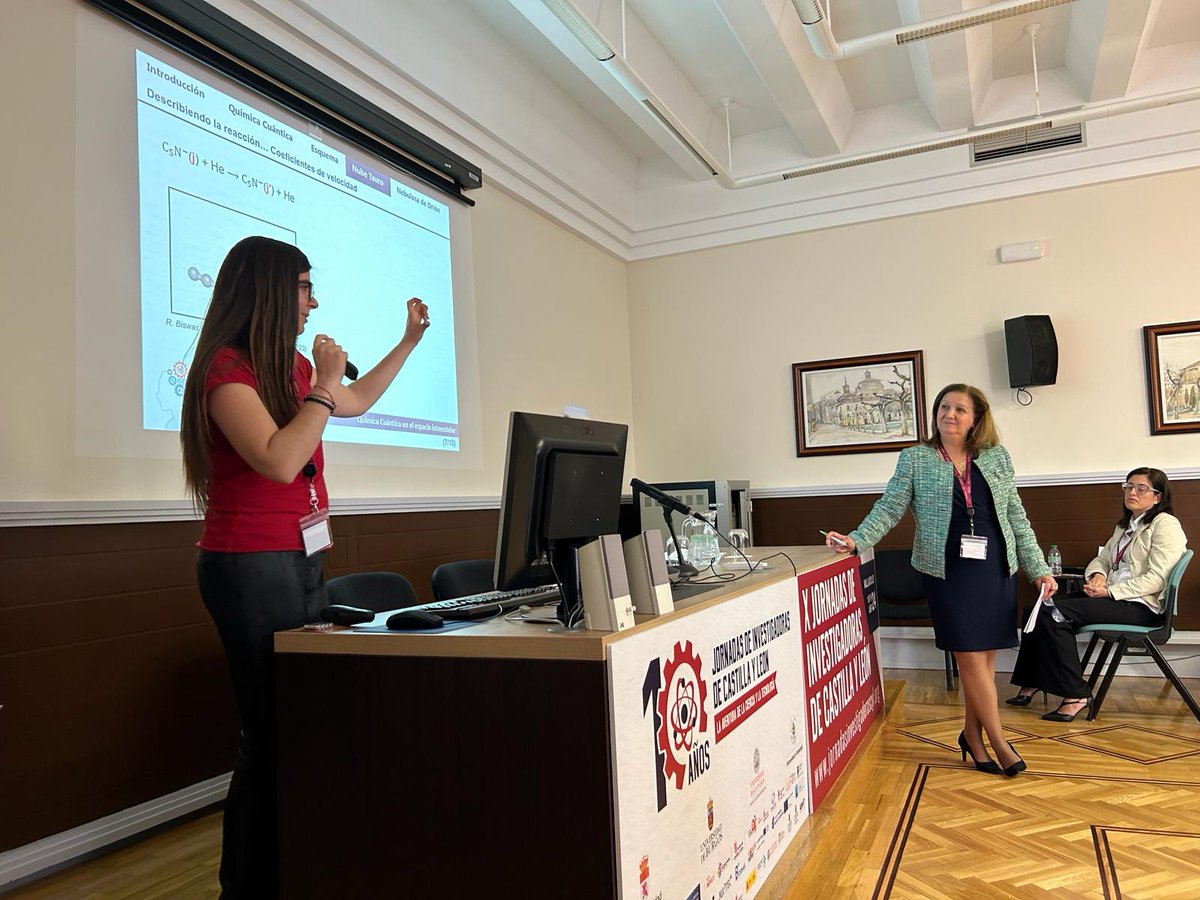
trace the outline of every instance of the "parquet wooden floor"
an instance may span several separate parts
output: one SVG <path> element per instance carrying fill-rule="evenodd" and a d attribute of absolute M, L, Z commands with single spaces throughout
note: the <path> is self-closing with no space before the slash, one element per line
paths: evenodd
<path fill-rule="evenodd" d="M 970 898 L 1140 898 L 1194 900 L 1200 897 L 1200 725 L 1165 681 L 1155 678 L 1118 678 L 1096 722 L 1053 723 L 1041 721 L 1041 699 L 1025 709 L 1002 706 L 1002 720 L 1012 742 L 1030 768 L 1014 779 L 980 773 L 961 762 L 955 740 L 962 724 L 959 692 L 946 693 L 940 673 L 888 671 L 888 716 L 861 757 L 812 820 L 808 851 L 796 862 L 785 900 L 840 897 L 879 900 L 963 900 Z M 1003 674 L 997 680 L 1001 699 L 1015 693 Z"/>
<path fill-rule="evenodd" d="M 958 692 L 946 692 L 941 672 L 886 670 L 887 718 L 875 727 L 857 761 L 792 843 L 759 898 L 794 900 L 865 898 L 872 900 L 970 900 L 977 898 L 1100 898 L 1107 900 L 1197 900 L 1200 896 L 1200 726 L 1163 679 L 1117 678 L 1097 722 L 1043 723 L 1040 699 L 1027 709 L 1002 708 L 1002 718 L 1013 743 L 1030 767 L 1014 780 L 981 774 L 961 763 L 955 743 L 962 713 Z M 132 900 L 215 898 L 221 815 L 214 812 L 13 891 L 12 898 L 128 898 Z M 997 678 L 1001 698 L 1014 693 L 1003 674 Z M 521 897 L 498 886 L 497 897 Z M 1188 685 L 1200 695 L 1200 681 Z"/>

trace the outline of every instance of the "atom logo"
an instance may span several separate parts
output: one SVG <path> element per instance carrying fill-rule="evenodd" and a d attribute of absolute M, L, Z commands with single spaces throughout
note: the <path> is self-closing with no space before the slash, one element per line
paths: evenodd
<path fill-rule="evenodd" d="M 708 718 L 705 706 L 707 687 L 701 676 L 701 662 L 690 641 L 684 644 L 675 643 L 672 656 L 664 667 L 664 688 L 658 696 L 658 710 L 661 722 L 657 736 L 659 748 L 664 754 L 664 776 L 673 779 L 677 789 L 682 789 L 688 756 L 696 745 L 698 734 L 706 731 Z"/>
<path fill-rule="evenodd" d="M 680 678 L 678 690 L 670 710 L 670 723 L 674 749 L 690 752 L 694 742 L 694 730 L 696 710 L 695 684 Z"/>

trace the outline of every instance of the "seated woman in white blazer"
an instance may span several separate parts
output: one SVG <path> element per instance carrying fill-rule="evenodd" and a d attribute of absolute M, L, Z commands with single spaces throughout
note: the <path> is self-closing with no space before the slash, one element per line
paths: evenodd
<path fill-rule="evenodd" d="M 1179 521 L 1173 514 L 1167 476 L 1159 469 L 1143 467 L 1130 471 L 1123 485 L 1124 510 L 1111 538 L 1086 568 L 1082 595 L 1054 598 L 1065 622 L 1046 614 L 1039 615 L 1033 631 L 1024 635 L 1011 681 L 1022 689 L 1007 704 L 1027 707 L 1038 690 L 1065 698 L 1057 709 L 1041 717 L 1051 721 L 1071 721 L 1092 702 L 1083 679 L 1074 632 L 1083 625 L 1104 623 L 1152 626 L 1163 623 L 1166 583 L 1171 571 L 1185 552 L 1187 540 Z"/>

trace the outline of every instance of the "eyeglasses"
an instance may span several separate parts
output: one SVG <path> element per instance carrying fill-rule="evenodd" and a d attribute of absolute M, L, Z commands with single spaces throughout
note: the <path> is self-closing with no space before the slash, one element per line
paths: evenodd
<path fill-rule="evenodd" d="M 311 281 L 299 281 L 298 283 L 300 292 L 305 293 L 310 297 L 314 295 L 315 289 L 314 283 Z"/>
<path fill-rule="evenodd" d="M 1150 492 L 1161 493 L 1148 485 L 1125 482 L 1120 485 L 1121 491 L 1126 492 L 1133 491 L 1139 495 L 1144 495 Z"/>

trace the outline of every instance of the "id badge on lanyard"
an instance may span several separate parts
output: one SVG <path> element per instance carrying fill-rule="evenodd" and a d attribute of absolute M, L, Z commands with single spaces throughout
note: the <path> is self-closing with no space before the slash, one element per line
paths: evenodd
<path fill-rule="evenodd" d="M 320 509 L 314 479 L 318 472 L 315 465 L 311 459 L 301 472 L 308 477 L 309 498 L 311 511 L 298 521 L 306 555 L 311 556 L 332 546 L 332 541 L 328 509 Z"/>

